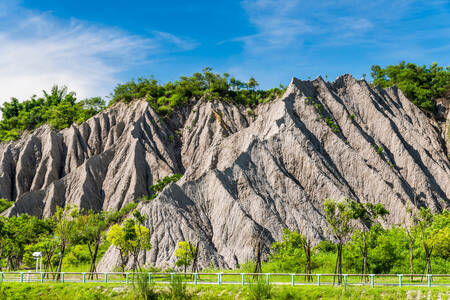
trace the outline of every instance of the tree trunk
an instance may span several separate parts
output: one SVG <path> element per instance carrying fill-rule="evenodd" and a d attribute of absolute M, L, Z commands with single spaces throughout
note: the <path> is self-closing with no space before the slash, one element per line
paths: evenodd
<path fill-rule="evenodd" d="M 342 249 L 342 245 L 341 241 L 338 245 L 338 262 L 337 266 L 338 280 L 338 284 L 341 284 L 342 282 Z"/>
<path fill-rule="evenodd" d="M 414 259 L 413 254 L 413 244 L 410 240 L 409 246 L 410 254 L 410 260 L 409 258 L 410 264 L 410 269 L 411 279 L 411 283 L 413 280 L 413 257 Z"/>
<path fill-rule="evenodd" d="M 310 241 L 305 241 L 304 246 L 303 244 L 306 260 L 305 268 L 306 278 L 307 282 L 310 282 L 312 280 L 312 276 L 308 275 L 311 274 L 311 245 Z"/>
<path fill-rule="evenodd" d="M 363 253 L 363 272 L 366 282 L 368 281 L 368 277 L 367 275 L 368 271 L 367 262 L 367 251 L 368 253 L 367 246 L 366 235 L 364 231 L 363 236 L 363 248 L 364 246 Z"/>
<path fill-rule="evenodd" d="M 61 246 L 61 250 L 59 260 L 57 272 L 58 272 L 57 279 L 58 281 L 60 278 L 60 274 L 62 267 L 63 259 L 65 252 L 65 247 L 66 247 L 65 243 Z"/>
<path fill-rule="evenodd" d="M 96 243 L 95 246 L 93 253 L 92 253 L 89 245 L 89 248 L 91 253 L 91 257 L 90 276 L 91 280 L 92 280 L 94 276 L 93 272 L 94 274 L 96 271 L 96 259 L 98 254 L 99 244 L 100 243 Z"/>

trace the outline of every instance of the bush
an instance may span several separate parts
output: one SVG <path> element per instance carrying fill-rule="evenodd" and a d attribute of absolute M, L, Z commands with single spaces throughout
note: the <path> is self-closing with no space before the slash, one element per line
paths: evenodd
<path fill-rule="evenodd" d="M 171 299 L 175 299 L 179 300 L 184 299 L 190 299 L 190 297 L 187 292 L 187 286 L 184 282 L 183 284 L 182 276 L 174 276 L 173 280 L 171 282 L 169 287 Z"/>
<path fill-rule="evenodd" d="M 264 279 L 259 277 L 254 282 L 250 282 L 247 286 L 247 290 L 249 295 L 249 299 L 259 300 L 266 299 L 270 299 L 272 296 L 272 285 Z"/>

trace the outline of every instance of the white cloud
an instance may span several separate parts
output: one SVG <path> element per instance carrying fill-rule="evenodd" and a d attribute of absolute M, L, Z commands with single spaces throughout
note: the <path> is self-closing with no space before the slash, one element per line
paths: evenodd
<path fill-rule="evenodd" d="M 163 32 L 156 32 L 149 38 L 129 34 L 118 29 L 93 25 L 77 20 L 63 21 L 55 19 L 48 13 L 37 14 L 17 7 L 9 8 L 0 5 L 0 100 L 5 101 L 14 96 L 22 100 L 34 94 L 40 95 L 43 89 L 49 89 L 53 84 L 67 85 L 69 89 L 77 92 L 79 98 L 95 96 L 104 96 L 110 93 L 114 85 L 119 81 L 118 76 L 119 72 L 123 72 L 139 64 L 149 63 L 152 56 L 170 51 L 181 51 L 193 49 L 197 43 Z M 7 14 L 1 14 L 6 10 Z"/>

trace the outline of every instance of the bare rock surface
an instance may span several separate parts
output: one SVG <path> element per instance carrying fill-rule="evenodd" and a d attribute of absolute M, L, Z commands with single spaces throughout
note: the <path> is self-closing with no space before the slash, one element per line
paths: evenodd
<path fill-rule="evenodd" d="M 200 243 L 201 266 L 234 267 L 253 258 L 256 239 L 263 237 L 266 248 L 281 237 L 283 228 L 302 229 L 316 241 L 328 236 L 321 204 L 324 198 L 340 199 L 348 197 L 361 202 L 383 203 L 390 212 L 385 224 L 398 224 L 405 218 L 407 206 L 425 206 L 437 211 L 450 207 L 450 168 L 445 139 L 447 127 L 434 126 L 429 118 L 415 106 L 396 87 L 385 89 L 370 86 L 363 80 L 359 81 L 347 74 L 330 83 L 318 78 L 312 81 L 302 81 L 294 78 L 282 98 L 259 106 L 253 111 L 227 103 L 200 101 L 182 110 L 176 120 L 161 119 L 145 101 L 135 101 L 128 105 L 119 103 L 82 124 L 57 132 L 45 126 L 17 141 L 0 145 L 0 196 L 16 202 L 4 215 L 25 213 L 49 217 L 57 207 L 69 204 L 92 210 L 115 210 L 150 193 L 148 186 L 167 175 L 184 172 L 182 179 L 169 185 L 151 202 L 139 201 L 138 209 L 146 216 L 151 235 L 152 249 L 140 258 L 143 265 L 173 266 L 175 250 L 179 241 L 188 240 Z M 111 247 L 100 262 L 99 270 L 110 270 L 119 264 L 119 253 Z"/>

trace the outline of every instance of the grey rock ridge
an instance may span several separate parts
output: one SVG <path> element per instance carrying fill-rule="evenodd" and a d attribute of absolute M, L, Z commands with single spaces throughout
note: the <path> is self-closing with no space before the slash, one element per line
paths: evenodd
<path fill-rule="evenodd" d="M 407 206 L 425 206 L 437 211 L 450 207 L 450 166 L 444 132 L 413 104 L 395 87 L 386 89 L 371 87 L 363 80 L 359 81 L 347 74 L 330 83 L 318 78 L 312 81 L 293 79 L 283 97 L 259 106 L 253 110 L 222 102 L 200 101 L 182 110 L 169 120 L 161 119 L 145 101 L 135 101 L 128 105 L 119 103 L 84 123 L 58 132 L 43 127 L 18 141 L 0 145 L 0 196 L 17 202 L 4 214 L 13 215 L 25 212 L 40 216 L 52 215 L 57 205 L 71 204 L 96 210 L 116 210 L 144 195 L 150 195 L 148 187 L 162 177 L 175 173 L 185 174 L 178 182 L 170 184 L 152 202 L 140 201 L 137 208 L 146 216 L 151 235 L 152 249 L 140 256 L 141 264 L 172 267 L 175 260 L 174 253 L 179 241 L 188 240 L 200 243 L 200 266 L 205 267 L 211 264 L 221 267 L 234 267 L 253 258 L 256 240 L 262 238 L 267 250 L 274 241 L 281 239 L 283 228 L 301 229 L 316 241 L 327 236 L 326 224 L 322 209 L 323 198 L 341 199 L 347 197 L 363 202 L 383 203 L 390 212 L 385 225 L 404 222 Z M 120 261 L 118 251 L 111 247 L 100 262 L 99 271 L 112 270 Z"/>

